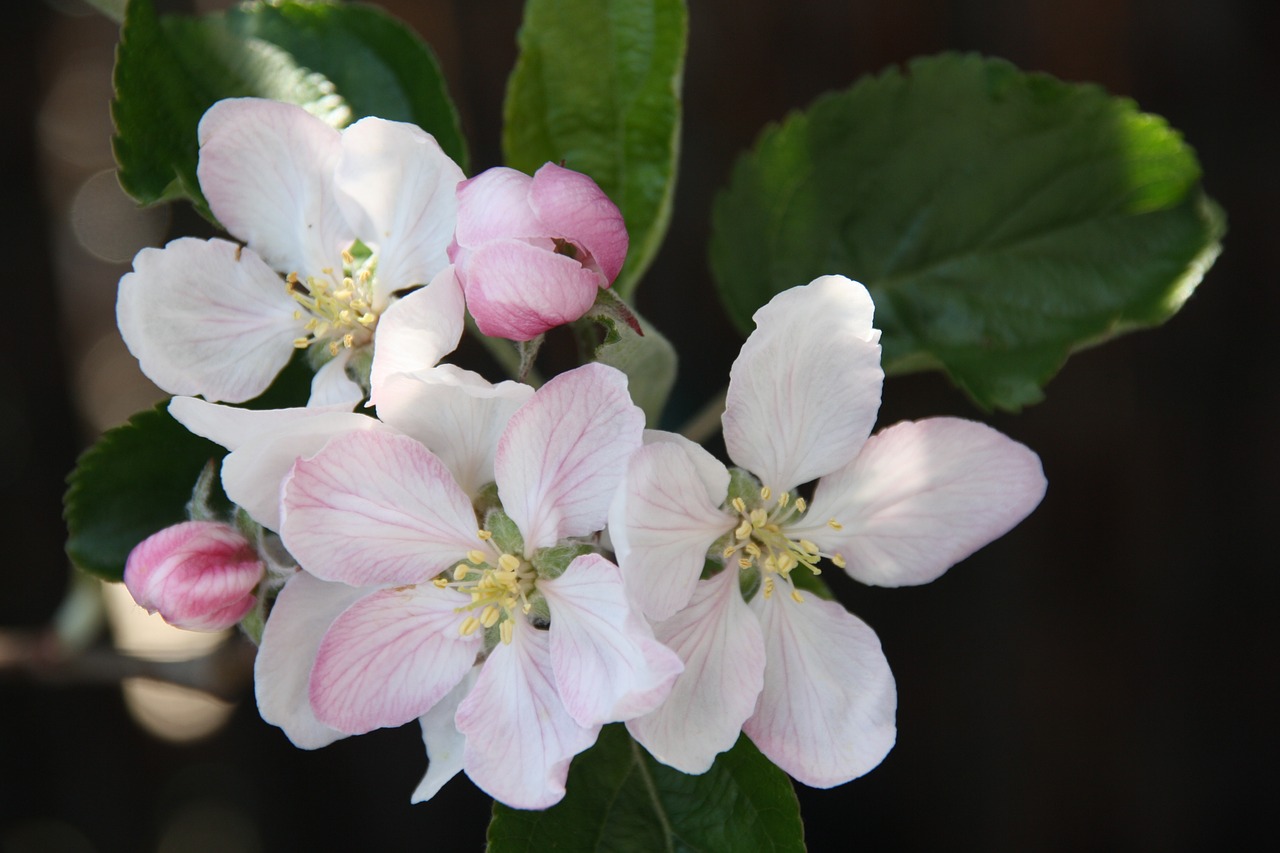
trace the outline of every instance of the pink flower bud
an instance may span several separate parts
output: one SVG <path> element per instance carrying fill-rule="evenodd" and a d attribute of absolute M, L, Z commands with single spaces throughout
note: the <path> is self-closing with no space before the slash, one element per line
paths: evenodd
<path fill-rule="evenodd" d="M 621 213 L 590 177 L 548 162 L 532 178 L 508 167 L 493 168 L 458 185 L 458 216 L 455 240 L 448 253 L 480 331 L 488 335 L 526 342 L 549 329 L 580 318 L 593 305 L 598 289 L 609 287 L 623 266 L 629 241 Z"/>
<path fill-rule="evenodd" d="M 202 631 L 217 631 L 234 625 L 251 609 L 255 601 L 253 591 L 264 574 L 265 568 L 252 544 L 228 524 L 209 521 L 189 521 L 163 529 L 137 545 L 127 559 L 123 580 L 136 602 L 151 613 L 159 612 L 166 622 L 180 628 Z"/>

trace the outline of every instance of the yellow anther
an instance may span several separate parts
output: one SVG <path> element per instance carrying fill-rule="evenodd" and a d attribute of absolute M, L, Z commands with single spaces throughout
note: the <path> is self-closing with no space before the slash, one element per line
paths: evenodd
<path fill-rule="evenodd" d="M 513 555 L 505 553 L 500 556 L 498 561 L 498 565 L 501 570 L 512 573 L 516 572 L 520 566 L 520 560 Z"/>
<path fill-rule="evenodd" d="M 301 337 L 294 339 L 293 346 L 298 349 L 306 349 L 310 343 L 310 339 L 306 337 Z"/>
<path fill-rule="evenodd" d="M 360 270 L 357 276 L 358 279 L 361 284 L 366 284 L 372 276 L 372 274 L 369 269 L 365 268 Z"/>
<path fill-rule="evenodd" d="M 818 556 L 820 554 L 820 550 L 816 544 L 806 539 L 801 539 L 798 543 L 801 549 L 807 554 L 814 557 Z"/>
<path fill-rule="evenodd" d="M 333 294 L 334 298 L 340 301 L 349 301 L 353 295 L 352 283 L 349 278 L 344 280 L 345 288 L 338 291 Z"/>
<path fill-rule="evenodd" d="M 350 349 L 354 346 L 354 335 L 350 333 L 346 333 L 343 337 L 342 343 L 345 348 Z"/>
<path fill-rule="evenodd" d="M 490 604 L 483 609 L 480 617 L 480 621 L 486 629 L 496 624 L 502 613 L 497 606 Z"/>
<path fill-rule="evenodd" d="M 744 520 L 735 530 L 735 537 L 740 540 L 749 538 L 752 532 L 752 525 L 750 521 Z"/>
<path fill-rule="evenodd" d="M 453 574 L 454 579 L 458 581 L 464 580 L 471 570 L 471 567 L 464 563 L 458 563 L 454 569 Z"/>
<path fill-rule="evenodd" d="M 374 324 L 378 318 L 373 312 L 367 312 L 358 317 L 358 322 L 366 327 Z M 358 309 L 365 306 L 352 306 Z"/>
<path fill-rule="evenodd" d="M 287 284 L 291 286 L 299 282 L 299 277 L 297 272 L 291 272 L 287 275 L 285 280 Z"/>
<path fill-rule="evenodd" d="M 489 530 L 480 529 L 477 532 L 477 537 L 483 541 L 489 541 L 492 539 L 493 535 Z"/>
<path fill-rule="evenodd" d="M 800 592 L 793 588 L 790 595 L 793 601 L 797 603 L 804 603 L 804 599 Z"/>
<path fill-rule="evenodd" d="M 758 557 L 761 553 L 761 548 L 754 542 L 749 542 L 744 549 L 751 557 Z"/>
<path fill-rule="evenodd" d="M 827 522 L 827 525 L 833 529 L 838 531 L 843 529 L 843 525 L 834 518 L 830 518 Z"/>
<path fill-rule="evenodd" d="M 760 495 L 763 500 L 767 501 L 771 498 L 772 492 L 770 486 L 763 486 L 760 491 Z"/>
<path fill-rule="evenodd" d="M 468 616 L 461 624 L 459 628 L 460 635 L 464 636 L 468 636 L 475 632 L 481 625 L 480 621 L 473 616 Z"/>
<path fill-rule="evenodd" d="M 331 356 L 336 356 L 340 347 L 338 341 L 331 341 L 328 345 L 328 349 Z"/>
<path fill-rule="evenodd" d="M 758 508 L 751 511 L 749 515 L 749 519 L 754 527 L 762 528 L 767 524 L 768 516 L 765 510 Z"/>
<path fill-rule="evenodd" d="M 299 310 L 295 310 L 293 313 L 293 320 L 301 320 L 303 316 L 302 312 Z"/>
<path fill-rule="evenodd" d="M 753 565 L 753 561 L 751 557 L 744 557 L 746 556 L 738 558 L 738 564 L 740 569 L 745 570 L 750 569 Z"/>
<path fill-rule="evenodd" d="M 835 564 L 839 568 L 843 569 L 847 567 L 847 563 L 844 557 L 838 553 L 834 553 L 831 558 L 831 562 Z"/>
<path fill-rule="evenodd" d="M 502 643 L 509 645 L 513 640 L 514 622 L 509 619 L 500 624 L 500 635 Z"/>
<path fill-rule="evenodd" d="M 532 607 L 532 603 L 527 601 L 521 607 L 523 613 L 528 614 Z"/>
<path fill-rule="evenodd" d="M 736 497 L 732 500 L 731 504 L 737 512 L 745 514 L 746 512 L 746 506 L 741 497 Z"/>
<path fill-rule="evenodd" d="M 473 549 L 467 553 L 467 558 L 472 564 L 481 565 L 486 563 L 486 557 L 485 553 L 477 549 Z"/>
<path fill-rule="evenodd" d="M 772 577 L 766 577 L 763 586 L 763 596 L 766 600 L 772 597 L 774 589 L 774 581 Z"/>
<path fill-rule="evenodd" d="M 343 249 L 341 254 L 342 258 L 344 264 L 349 266 L 354 263 L 354 257 L 348 249 Z"/>
<path fill-rule="evenodd" d="M 798 497 L 795 502 L 795 509 L 801 513 L 804 513 L 807 509 L 807 503 L 803 497 Z"/>
<path fill-rule="evenodd" d="M 448 586 L 448 579 L 442 576 L 437 576 L 431 583 L 438 588 L 443 589 Z"/>
<path fill-rule="evenodd" d="M 789 492 L 783 491 L 779 496 L 778 503 L 780 507 L 785 507 L 789 504 L 790 500 L 790 496 Z"/>
<path fill-rule="evenodd" d="M 730 544 L 726 546 L 722 551 L 722 558 L 726 559 L 730 558 L 734 554 L 737 549 L 735 545 Z"/>

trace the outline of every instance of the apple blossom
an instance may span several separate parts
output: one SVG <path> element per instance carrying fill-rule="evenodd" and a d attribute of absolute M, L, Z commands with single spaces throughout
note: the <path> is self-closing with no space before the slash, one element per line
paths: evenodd
<path fill-rule="evenodd" d="M 508 167 L 493 168 L 458 185 L 458 221 L 455 239 L 449 253 L 466 296 L 468 307 L 483 334 L 526 342 L 554 327 L 579 319 L 593 304 L 598 290 L 609 287 L 622 268 L 629 241 L 622 214 L 590 177 L 548 162 L 531 177 Z"/>
<path fill-rule="evenodd" d="M 489 503 L 479 525 L 472 499 L 440 457 L 412 437 L 375 430 L 345 433 L 295 464 L 282 489 L 281 537 L 315 584 L 363 590 L 325 628 L 315 649 L 309 679 L 310 707 L 318 724 L 339 733 L 359 733 L 420 718 L 434 767 L 414 798 L 426 799 L 459 767 L 496 799 L 523 808 L 545 808 L 562 798 L 570 759 L 593 743 L 602 724 L 647 713 L 663 700 L 682 666 L 627 601 L 620 570 L 586 544 L 606 523 L 609 504 L 631 452 L 640 445 L 643 416 L 627 396 L 625 375 L 595 363 L 555 377 L 505 419 L 492 460 L 498 506 Z M 315 637 L 313 609 L 282 594 L 268 624 L 286 633 Z"/>
<path fill-rule="evenodd" d="M 137 545 L 127 558 L 123 581 L 135 601 L 151 613 L 159 613 L 166 622 L 177 627 L 199 631 L 219 631 L 237 624 L 256 603 L 255 589 L 267 571 L 253 544 L 228 524 L 211 521 L 186 521 L 161 530 Z"/>
<path fill-rule="evenodd" d="M 802 593 L 793 572 L 819 572 L 824 558 L 866 583 L 891 586 L 925 583 L 1014 526 L 1039 503 L 1046 485 L 1037 455 L 983 424 L 948 417 L 900 423 L 868 438 L 877 414 L 883 376 L 870 296 L 860 283 L 829 275 L 780 294 L 753 316 L 757 325 L 733 365 L 723 422 L 727 454 L 739 466 L 732 473 L 703 449 L 677 436 L 651 434 L 629 463 L 627 477 L 611 508 L 609 530 L 630 594 L 655 624 L 655 636 L 678 653 L 686 665 L 667 702 L 655 712 L 628 722 L 629 731 L 660 760 L 685 772 L 700 773 L 744 731 L 770 760 L 807 785 L 830 788 L 876 767 L 894 743 L 896 694 L 893 678 L 873 630 L 838 604 Z M 700 580 L 708 556 L 726 566 L 719 574 Z M 797 488 L 818 479 L 811 502 Z"/>
<path fill-rule="evenodd" d="M 416 292 L 393 305 L 396 292 L 428 283 L 447 266 L 446 249 L 453 234 L 457 201 L 454 188 L 464 175 L 428 133 L 408 124 L 367 117 L 339 132 L 299 107 L 263 99 L 245 98 L 215 102 L 200 121 L 198 179 L 211 210 L 243 246 L 221 239 L 179 238 L 162 249 L 144 248 L 120 283 L 116 315 L 123 338 L 149 378 L 169 393 L 240 403 L 263 392 L 296 349 L 320 345 L 331 359 L 316 371 L 311 403 L 357 403 L 365 391 L 348 371 L 352 354 L 371 343 L 382 315 L 421 298 Z"/>

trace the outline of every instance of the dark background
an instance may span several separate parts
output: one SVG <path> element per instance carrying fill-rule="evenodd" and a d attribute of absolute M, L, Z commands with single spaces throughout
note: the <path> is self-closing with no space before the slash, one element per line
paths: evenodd
<path fill-rule="evenodd" d="M 899 742 L 881 768 L 830 792 L 799 790 L 811 849 L 1162 850 L 1244 849 L 1273 834 L 1277 748 L 1277 563 L 1272 546 L 1277 520 L 1277 247 L 1280 239 L 1275 155 L 1278 4 L 1248 0 L 872 0 L 780 3 L 773 0 L 693 0 L 687 73 L 683 162 L 670 235 L 638 302 L 685 354 L 680 392 L 686 408 L 722 385 L 739 344 L 714 299 L 705 258 L 710 203 L 737 155 L 764 126 L 826 91 L 913 56 L 951 49 L 981 51 L 1073 81 L 1094 81 L 1169 119 L 1199 152 L 1208 189 L 1230 216 L 1224 254 L 1180 315 L 1158 330 L 1138 333 L 1075 356 L 1047 389 L 1047 400 L 1020 415 L 985 417 L 937 375 L 888 380 L 880 423 L 941 414 L 983 418 L 1040 452 L 1049 481 L 1048 497 L 1027 522 L 928 587 L 887 591 L 839 583 L 842 602 L 876 628 L 897 677 Z M 299 751 L 258 718 L 247 687 L 228 727 L 201 742 L 180 746 L 153 739 L 131 722 L 114 687 L 55 683 L 0 670 L 0 850 L 150 850 L 481 849 L 488 801 L 460 776 L 432 803 L 410 807 L 408 797 L 425 765 L 416 726 L 351 739 L 314 753 Z M 74 6 L 28 0 L 6 8 L 0 193 L 6 293 L 0 480 L 4 518 L 0 625 L 34 629 L 48 620 L 68 583 L 60 508 L 62 480 L 96 428 L 72 390 L 84 387 L 85 323 L 110 324 L 115 282 L 127 264 L 78 275 L 59 236 L 69 178 L 41 146 L 40 113 L 68 64 L 82 63 L 86 145 L 105 146 L 112 25 Z M 464 119 L 476 170 L 498 163 L 502 88 L 514 58 L 520 3 L 511 0 L 399 3 L 386 3 L 436 47 Z"/>

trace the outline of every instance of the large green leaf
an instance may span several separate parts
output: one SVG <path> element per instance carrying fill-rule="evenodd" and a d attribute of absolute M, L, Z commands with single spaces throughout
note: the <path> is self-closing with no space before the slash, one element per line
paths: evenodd
<path fill-rule="evenodd" d="M 720 853 L 724 851 L 804 851 L 803 828 L 795 795 L 788 779 L 743 736 L 732 750 L 720 755 L 710 771 L 700 776 L 685 775 L 657 762 L 629 737 L 623 725 L 605 726 L 595 747 L 574 759 L 568 778 L 566 797 L 557 805 L 544 811 L 519 811 L 496 803 L 488 834 L 489 853 L 508 853 L 549 850 L 570 851 L 574 853 Z"/>
<path fill-rule="evenodd" d="M 683 0 L 528 0 L 519 37 L 520 55 L 508 86 L 503 143 L 507 164 L 530 174 L 549 160 L 590 175 L 622 210 L 631 242 L 627 261 L 614 287 L 627 298 L 660 246 L 668 225 L 675 183 L 681 111 L 681 88 L 688 16 Z"/>
<path fill-rule="evenodd" d="M 116 96 L 112 108 L 117 133 L 114 142 L 121 184 L 138 202 L 151 203 L 167 198 L 188 197 L 208 216 L 196 177 L 197 149 L 196 127 L 205 110 L 220 98 L 258 96 L 298 104 L 337 127 L 367 115 L 415 123 L 434 134 L 446 152 L 466 168 L 466 148 L 432 51 L 400 23 L 372 7 L 290 2 L 245 5 L 222 14 L 198 18 L 156 15 L 152 0 L 130 0 L 114 68 Z"/>
<path fill-rule="evenodd" d="M 1140 113 L 1131 101 L 1110 96 L 1095 86 L 1066 84 L 1041 74 L 1022 73 L 1003 60 L 946 55 L 912 62 L 907 75 L 894 70 L 822 98 L 806 111 L 766 130 L 753 150 L 740 160 L 715 205 L 711 259 L 722 299 L 741 330 L 750 330 L 752 312 L 782 290 L 834 272 L 866 283 L 875 298 L 888 372 L 942 368 L 982 406 L 1013 410 L 1041 399 L 1041 388 L 1073 351 L 1135 327 L 1156 325 L 1178 310 L 1217 255 L 1224 224 L 1220 210 L 1200 191 L 1199 168 L 1192 150 L 1158 117 Z"/>

